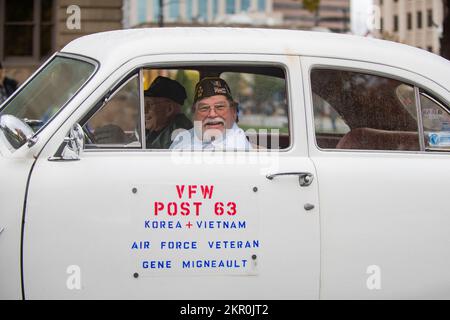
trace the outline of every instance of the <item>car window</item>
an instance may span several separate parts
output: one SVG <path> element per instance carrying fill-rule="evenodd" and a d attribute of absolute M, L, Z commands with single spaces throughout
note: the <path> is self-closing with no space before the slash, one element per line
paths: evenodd
<path fill-rule="evenodd" d="M 329 149 L 389 150 L 420 150 L 416 109 L 405 107 L 404 101 L 414 101 L 414 87 L 410 85 L 394 79 L 367 73 L 356 72 L 344 70 L 314 69 L 311 73 L 311 83 L 312 89 L 316 139 L 317 144 L 320 148 Z M 329 104 L 329 112 L 325 114 L 324 109 Z"/>
<path fill-rule="evenodd" d="M 278 130 L 282 133 L 288 133 L 289 129 L 288 122 L 288 107 L 286 97 L 285 79 L 262 75 L 258 75 L 247 73 L 224 72 L 221 76 L 227 81 L 231 88 L 236 94 L 236 98 L 239 102 L 239 120 L 241 127 L 251 129 L 269 129 Z"/>
<path fill-rule="evenodd" d="M 422 119 L 424 134 L 425 147 L 428 149 L 449 150 L 450 148 L 450 115 L 447 108 L 445 108 L 443 104 L 439 102 L 430 95 L 422 91 L 420 94 L 420 100 L 422 115 Z"/>
<path fill-rule="evenodd" d="M 283 69 L 275 67 L 231 66 L 195 66 L 191 67 L 177 67 L 160 69 L 154 68 L 144 68 L 143 79 L 146 134 L 146 149 L 213 150 L 232 151 L 241 150 L 250 151 L 272 149 L 287 149 L 290 145 L 288 101 L 287 99 L 285 73 Z M 231 113 L 219 111 L 212 104 L 212 97 L 227 97 L 226 107 L 230 107 Z M 218 121 L 213 130 L 208 130 L 205 121 Z M 210 139 L 209 132 L 224 130 Z M 207 104 L 203 113 L 197 107 L 205 102 Z M 218 90 L 213 95 L 209 90 Z M 224 128 L 220 127 L 224 120 Z"/>
<path fill-rule="evenodd" d="M 322 135 L 343 135 L 349 132 L 350 129 L 339 114 L 330 104 L 317 94 L 313 93 L 314 113 L 315 124 L 315 128 L 316 132 Z"/>
<path fill-rule="evenodd" d="M 140 148 L 142 145 L 140 119 L 140 107 L 139 76 L 135 75 L 120 87 L 94 115 L 84 124 L 83 128 L 86 138 L 86 148 Z"/>
<path fill-rule="evenodd" d="M 188 69 L 158 69 L 145 68 L 143 71 L 143 88 L 144 92 L 148 90 L 157 77 L 165 77 L 176 81 L 181 84 L 186 92 L 186 97 L 182 106 L 182 111 L 187 117 L 191 117 L 191 108 L 193 101 L 194 92 L 195 88 L 195 84 L 199 81 L 200 76 L 200 72 L 198 70 Z"/>
<path fill-rule="evenodd" d="M 95 70 L 95 65 L 88 62 L 72 58 L 57 56 L 48 64 L 14 97 L 7 103 L 1 111 L 0 115 L 12 115 L 20 119 L 31 127 L 34 132 L 36 132 L 48 123 L 91 77 Z"/>

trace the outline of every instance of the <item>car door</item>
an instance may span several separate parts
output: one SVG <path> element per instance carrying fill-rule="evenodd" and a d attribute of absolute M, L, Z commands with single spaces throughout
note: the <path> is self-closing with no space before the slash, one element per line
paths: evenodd
<path fill-rule="evenodd" d="M 26 298 L 131 298 L 166 299 L 298 299 L 302 298 L 315 299 L 319 298 L 320 252 L 318 190 L 314 165 L 308 157 L 304 100 L 298 88 L 302 82 L 299 57 L 233 54 L 229 55 L 167 55 L 143 57 L 131 61 L 117 70 L 87 99 L 50 140 L 37 161 L 31 178 L 27 201 L 27 221 L 24 238 L 24 277 Z M 127 146 L 107 149 L 85 149 L 78 161 L 51 161 L 71 127 L 85 117 L 103 98 L 111 88 L 116 88 L 107 100 L 113 99 L 121 89 L 139 87 L 141 130 L 144 126 L 142 112 L 142 70 L 134 71 L 143 66 L 180 65 L 212 65 L 222 63 L 228 64 L 278 66 L 285 71 L 289 109 L 290 146 L 284 150 L 263 150 L 256 152 L 173 152 L 169 150 L 144 150 L 142 138 Z M 138 85 L 131 85 L 138 78 Z"/>
<path fill-rule="evenodd" d="M 450 278 L 448 271 L 450 264 L 449 238 L 450 216 L 446 199 L 450 185 L 449 154 L 446 150 L 433 151 L 426 146 L 418 101 L 422 88 L 449 103 L 449 92 L 437 84 L 414 73 L 383 65 L 335 59 L 327 59 L 304 57 L 302 62 L 307 108 L 308 123 L 316 123 L 309 127 L 310 154 L 317 170 L 321 208 L 322 257 L 321 298 L 367 298 L 371 299 L 394 298 L 448 298 L 450 294 Z"/>

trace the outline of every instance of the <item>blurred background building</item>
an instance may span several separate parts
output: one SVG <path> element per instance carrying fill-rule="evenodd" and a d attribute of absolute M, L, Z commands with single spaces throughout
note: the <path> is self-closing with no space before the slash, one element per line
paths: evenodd
<path fill-rule="evenodd" d="M 315 12 L 311 12 L 304 8 L 302 1 L 284 0 L 273 0 L 273 8 L 274 12 L 281 13 L 283 17 L 283 25 L 293 27 L 305 29 L 314 28 L 328 30 L 335 32 L 347 33 L 350 29 L 350 0 L 321 0 L 318 10 Z"/>
<path fill-rule="evenodd" d="M 179 25 L 219 25 L 226 24 L 273 25 L 281 23 L 281 15 L 273 13 L 272 4 L 272 0 L 163 0 L 163 8 L 164 24 L 168 26 Z M 160 0 L 124 0 L 124 27 L 133 27 L 147 25 L 157 25 L 160 13 Z"/>
<path fill-rule="evenodd" d="M 74 39 L 87 34 L 116 29 L 122 29 L 123 16 L 122 11 L 123 0 L 0 0 L 0 60 L 6 68 L 8 76 L 22 82 L 48 57 Z M 67 12 L 68 7 L 72 5 L 79 5 L 81 18 L 81 28 L 69 29 L 67 25 L 67 19 L 73 15 L 73 11 Z"/>
<path fill-rule="evenodd" d="M 318 10 L 308 11 L 304 5 L 304 0 L 69 0 L 0 0 L 0 60 L 6 68 L 8 76 L 22 82 L 49 56 L 75 38 L 97 32 L 127 28 L 144 27 L 158 27 L 160 18 L 160 6 L 162 6 L 164 26 L 226 26 L 283 28 L 352 33 L 364 36 L 372 36 L 401 42 L 428 50 L 439 54 L 444 12 L 443 5 L 448 0 L 320 0 Z M 72 6 L 79 7 L 80 28 L 68 28 L 68 22 L 74 13 Z M 379 16 L 375 14 L 382 28 L 370 27 L 369 17 L 372 7 L 379 10 Z"/>
<path fill-rule="evenodd" d="M 399 42 L 414 46 L 439 54 L 440 52 L 440 39 L 442 31 L 443 19 L 443 0 L 374 0 L 374 4 L 380 8 L 380 29 L 373 32 L 374 36 Z"/>
<path fill-rule="evenodd" d="M 168 26 L 197 25 L 228 25 L 251 26 L 260 26 L 303 29 L 318 28 L 325 30 L 339 32 L 348 32 L 350 27 L 350 0 L 321 0 L 318 12 L 311 12 L 304 8 L 302 0 L 164 0 L 163 7 L 164 24 Z M 124 0 L 124 26 L 129 27 L 158 25 L 160 0 Z"/>
<path fill-rule="evenodd" d="M 304 8 L 302 0 L 165 0 L 163 4 L 164 25 L 171 26 L 196 25 L 221 25 L 256 26 L 303 29 L 318 28 L 329 31 L 346 32 L 350 30 L 350 0 L 321 0 L 318 12 L 311 12 Z M 158 26 L 159 12 L 160 0 L 124 0 L 124 27 L 149 26 Z"/>

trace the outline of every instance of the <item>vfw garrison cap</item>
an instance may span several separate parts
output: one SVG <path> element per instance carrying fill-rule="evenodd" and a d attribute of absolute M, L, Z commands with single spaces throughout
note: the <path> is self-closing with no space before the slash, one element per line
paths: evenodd
<path fill-rule="evenodd" d="M 195 91 L 194 99 L 194 103 L 202 99 L 213 96 L 218 95 L 222 95 L 228 98 L 233 101 L 232 94 L 231 96 L 231 91 L 227 83 L 223 79 L 216 77 L 206 77 L 199 81 L 196 86 Z"/>

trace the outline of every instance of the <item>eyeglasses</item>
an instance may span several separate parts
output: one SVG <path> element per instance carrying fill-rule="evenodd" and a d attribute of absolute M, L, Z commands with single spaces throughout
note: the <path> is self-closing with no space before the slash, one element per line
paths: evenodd
<path fill-rule="evenodd" d="M 217 104 L 213 106 L 212 106 L 205 104 L 201 104 L 197 107 L 197 111 L 202 114 L 209 114 L 210 112 L 213 107 L 215 112 L 220 114 L 226 111 L 230 106 L 227 104 Z"/>

